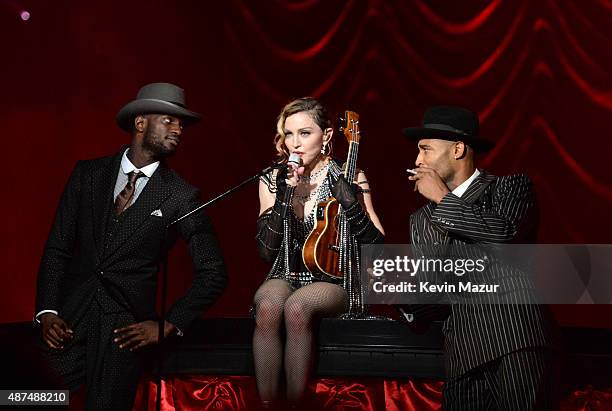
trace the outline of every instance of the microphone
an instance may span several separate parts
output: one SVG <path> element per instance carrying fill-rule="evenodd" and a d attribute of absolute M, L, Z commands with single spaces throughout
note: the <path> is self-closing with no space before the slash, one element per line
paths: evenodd
<path fill-rule="evenodd" d="M 287 184 L 287 188 L 284 195 L 283 202 L 284 207 L 281 215 L 284 220 L 286 217 L 288 208 L 292 198 L 295 187 Z M 291 165 L 298 167 L 300 167 L 301 163 L 301 158 L 297 153 L 292 153 L 289 157 L 286 166 L 287 168 Z"/>
<path fill-rule="evenodd" d="M 287 163 L 274 163 L 266 168 L 260 172 L 260 176 L 266 174 L 275 169 L 284 170 L 288 168 L 289 164 L 295 165 L 296 167 L 300 167 L 301 165 L 301 157 L 294 153 L 289 156 Z"/>
<path fill-rule="evenodd" d="M 287 164 L 287 165 L 291 165 L 290 164 L 297 166 L 295 167 L 300 167 L 301 165 L 301 158 L 298 154 L 294 153 L 292 153 L 289 157 Z"/>

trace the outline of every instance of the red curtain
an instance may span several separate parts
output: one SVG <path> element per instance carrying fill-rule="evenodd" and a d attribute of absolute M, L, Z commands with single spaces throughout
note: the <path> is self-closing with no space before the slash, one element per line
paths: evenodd
<path fill-rule="evenodd" d="M 366 411 L 384 410 L 389 411 L 408 411 L 437 410 L 441 409 L 443 381 L 420 381 L 371 378 L 344 378 L 332 379 L 326 378 L 313 381 L 310 388 L 316 395 L 316 408 L 321 410 Z M 162 380 L 162 411 L 181 411 L 233 411 L 258 409 L 258 396 L 254 377 L 240 376 L 218 376 L 182 375 Z M 581 411 L 612 410 L 612 388 L 605 390 L 598 390 L 589 387 L 576 391 L 562 400 L 562 411 L 577 410 Z M 155 410 L 156 392 L 155 380 L 143 379 L 139 387 L 134 406 L 133 411 Z"/>
<path fill-rule="evenodd" d="M 361 136 L 359 167 L 367 172 L 376 209 L 386 231 L 388 243 L 408 242 L 407 216 L 423 205 L 422 197 L 414 193 L 403 171 L 415 161 L 416 146 L 399 135 L 402 127 L 419 124 L 425 107 L 436 104 L 464 105 L 480 113 L 483 136 L 498 142 L 497 148 L 479 163 L 496 174 L 527 172 L 534 181 L 542 213 L 541 243 L 609 243 L 612 230 L 612 174 L 609 169 L 611 146 L 609 121 L 612 107 L 612 9 L 609 1 L 502 0 L 270 0 L 184 1 L 144 0 L 114 2 L 106 0 L 72 1 L 0 0 L 0 33 L 3 39 L 3 58 L 9 63 L 1 65 L 0 119 L 4 126 L 3 155 L 6 182 L 22 181 L 24 163 L 30 175 L 44 176 L 44 184 L 7 184 L 0 212 L 5 218 L 0 249 L 3 272 L 12 273 L 19 281 L 7 281 L 0 291 L 0 322 L 29 321 L 33 314 L 37 267 L 62 188 L 76 160 L 110 154 L 129 139 L 113 122 L 118 109 L 133 98 L 139 86 L 151 81 L 171 81 L 186 89 L 189 107 L 204 114 L 203 121 L 187 131 L 172 165 L 209 200 L 274 160 L 273 139 L 276 115 L 289 98 L 312 95 L 326 103 L 335 114 L 349 108 L 359 112 Z M 248 312 L 254 293 L 269 268 L 258 256 L 253 238 L 258 209 L 256 184 L 210 209 L 232 278 L 225 293 L 209 312 L 215 316 L 240 316 Z M 594 295 L 601 307 L 571 306 L 557 316 L 567 325 L 610 326 L 612 305 Z M 191 261 L 184 247 L 177 247 L 170 259 L 172 275 L 168 296 L 173 302 L 191 282 Z M 333 150 L 341 159 L 347 146 L 337 132 Z M 27 8 L 33 18 L 24 23 L 17 13 Z M 173 60 L 163 59 L 161 50 L 172 50 Z"/>

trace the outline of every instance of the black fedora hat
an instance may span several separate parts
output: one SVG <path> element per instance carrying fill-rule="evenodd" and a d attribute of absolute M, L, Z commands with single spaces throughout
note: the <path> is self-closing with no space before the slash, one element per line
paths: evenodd
<path fill-rule="evenodd" d="M 417 141 L 421 139 L 440 139 L 452 141 L 461 141 L 473 148 L 474 150 L 483 152 L 491 149 L 495 144 L 479 136 L 479 120 L 477 115 L 473 112 L 464 108 L 451 106 L 435 106 L 426 110 L 423 118 L 422 127 L 417 127 L 405 128 L 402 131 L 405 136 Z"/>
<path fill-rule="evenodd" d="M 196 122 L 201 118 L 200 114 L 196 113 L 185 108 L 185 98 L 183 89 L 175 85 L 168 83 L 152 83 L 144 86 L 140 89 L 135 100 L 132 101 L 121 108 L 116 117 L 117 124 L 124 130 L 130 132 L 132 129 L 133 120 L 136 116 L 146 114 L 166 114 L 174 116 L 181 119 L 186 123 L 191 123 Z"/>

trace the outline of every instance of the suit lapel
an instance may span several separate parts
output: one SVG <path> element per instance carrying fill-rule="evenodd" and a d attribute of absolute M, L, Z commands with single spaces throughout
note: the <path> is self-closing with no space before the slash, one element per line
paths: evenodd
<path fill-rule="evenodd" d="M 476 178 L 469 186 L 461 198 L 465 201 L 470 204 L 474 203 L 482 194 L 487 186 L 497 178 L 493 175 L 482 169 L 481 172 Z"/>
<path fill-rule="evenodd" d="M 421 241 L 426 242 L 424 243 L 437 241 L 447 243 L 452 241 L 452 237 L 445 234 L 447 233 L 436 225 L 432 223 L 432 216 L 435 210 L 436 205 L 432 202 L 428 202 L 419 212 L 415 221 L 418 225 L 418 230 L 421 237 Z M 470 204 L 474 203 L 482 194 L 488 185 L 496 179 L 497 177 L 481 169 L 481 172 L 468 187 L 461 199 Z"/>
<path fill-rule="evenodd" d="M 109 256 L 116 252 L 136 231 L 151 215 L 171 194 L 171 187 L 169 183 L 169 171 L 162 163 L 149 180 L 137 199 L 120 217 L 115 230 L 114 235 L 106 250 L 105 256 Z"/>
<path fill-rule="evenodd" d="M 117 154 L 104 166 L 94 170 L 92 178 L 92 204 L 94 231 L 94 238 L 96 246 L 98 262 L 102 256 L 104 250 L 106 230 L 108 221 L 112 212 L 114 188 L 116 183 L 119 167 L 123 153 L 127 147 L 125 147 Z"/>

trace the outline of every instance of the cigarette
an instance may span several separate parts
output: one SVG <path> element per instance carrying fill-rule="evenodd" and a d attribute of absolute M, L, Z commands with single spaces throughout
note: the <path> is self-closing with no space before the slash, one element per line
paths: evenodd
<path fill-rule="evenodd" d="M 418 173 L 413 169 L 406 169 L 406 171 L 407 173 L 412 175 L 416 175 Z"/>

